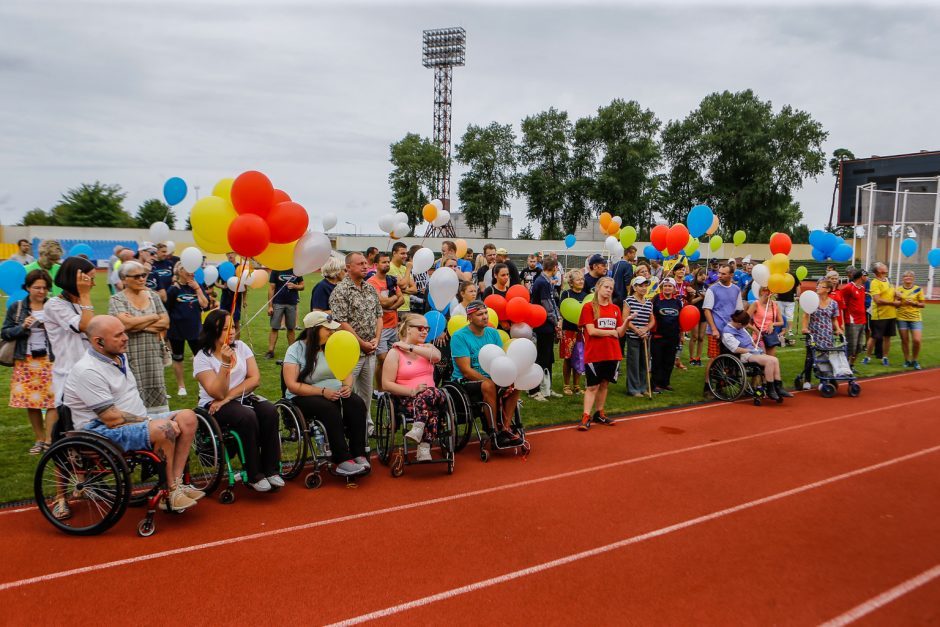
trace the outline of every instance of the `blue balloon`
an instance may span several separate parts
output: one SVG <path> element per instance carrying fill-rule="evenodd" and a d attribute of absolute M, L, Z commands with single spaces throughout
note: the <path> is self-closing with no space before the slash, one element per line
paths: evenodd
<path fill-rule="evenodd" d="M 691 236 L 696 238 L 706 233 L 713 223 L 714 217 L 713 211 L 706 205 L 696 205 L 690 211 L 687 217 L 686 223 Z"/>
<path fill-rule="evenodd" d="M 662 260 L 662 255 L 651 243 L 644 248 L 644 257 L 650 260 Z"/>
<path fill-rule="evenodd" d="M 700 258 L 702 253 L 698 250 L 696 250 L 692 255 L 688 257 L 689 261 L 693 262 L 697 262 Z"/>
<path fill-rule="evenodd" d="M 25 267 L 15 260 L 9 259 L 0 264 L 0 289 L 8 295 L 12 302 L 14 294 L 22 292 L 25 297 L 25 293 L 23 287 L 26 275 Z"/>
<path fill-rule="evenodd" d="M 849 261 L 853 255 L 853 249 L 851 245 L 843 243 L 836 247 L 836 249 L 832 252 L 830 256 L 832 260 L 840 263 Z"/>
<path fill-rule="evenodd" d="M 9 298 L 8 303 L 12 303 L 18 301 L 23 300 L 28 297 L 28 292 L 21 288 L 14 291 L 9 294 Z"/>
<path fill-rule="evenodd" d="M 229 277 L 235 276 L 235 267 L 233 263 L 227 261 L 218 265 L 217 270 L 218 268 L 219 277 L 223 282 L 227 281 Z"/>
<path fill-rule="evenodd" d="M 572 248 L 575 244 L 577 240 L 573 234 L 569 234 L 565 236 L 564 241 L 566 248 Z"/>
<path fill-rule="evenodd" d="M 93 250 L 89 244 L 83 243 L 79 243 L 74 245 L 70 248 L 66 257 L 75 257 L 83 255 L 90 260 L 94 259 Z"/>
<path fill-rule="evenodd" d="M 820 244 L 816 247 L 821 251 L 827 255 L 830 255 L 839 245 L 838 237 L 834 234 L 830 232 L 825 232 L 822 237 Z"/>
<path fill-rule="evenodd" d="M 934 268 L 940 267 L 940 248 L 935 248 L 928 252 L 928 263 Z"/>
<path fill-rule="evenodd" d="M 195 281 L 200 285 L 205 285 L 205 281 L 204 270 L 200 267 L 195 271 L 194 276 Z"/>
<path fill-rule="evenodd" d="M 173 206 L 181 202 L 187 196 L 187 186 L 184 180 L 178 177 L 172 177 L 165 182 L 163 190 L 165 200 L 169 205 Z"/>
<path fill-rule="evenodd" d="M 906 257 L 910 257 L 916 253 L 918 249 L 917 241 L 911 238 L 905 238 L 901 243 L 900 249 L 902 254 Z"/>
<path fill-rule="evenodd" d="M 809 236 L 809 242 L 813 248 L 821 249 L 822 240 L 827 231 L 819 230 L 818 229 L 811 232 Z"/>
<path fill-rule="evenodd" d="M 436 339 L 443 333 L 446 328 L 447 321 L 444 315 L 434 309 L 424 314 L 430 328 L 427 339 L 431 341 Z"/>
<path fill-rule="evenodd" d="M 815 261 L 819 262 L 823 262 L 828 259 L 828 255 L 824 252 L 819 249 L 814 247 L 811 252 L 812 257 Z"/>

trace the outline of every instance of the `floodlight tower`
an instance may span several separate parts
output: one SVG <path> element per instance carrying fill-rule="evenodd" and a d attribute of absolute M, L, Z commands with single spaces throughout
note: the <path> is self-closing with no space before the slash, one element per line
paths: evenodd
<path fill-rule="evenodd" d="M 428 30 L 423 31 L 423 67 L 434 69 L 434 124 L 433 135 L 434 141 L 440 149 L 446 161 L 445 168 L 436 177 L 434 193 L 442 201 L 445 210 L 450 211 L 452 90 L 453 68 L 465 65 L 466 31 L 460 27 Z M 455 231 L 451 221 L 441 228 L 429 227 L 426 236 L 455 237 Z"/>

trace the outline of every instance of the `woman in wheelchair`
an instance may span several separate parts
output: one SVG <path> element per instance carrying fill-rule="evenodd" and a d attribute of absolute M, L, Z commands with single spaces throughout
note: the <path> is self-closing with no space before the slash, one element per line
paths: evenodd
<path fill-rule="evenodd" d="M 443 390 L 434 385 L 434 366 L 441 358 L 440 351 L 432 344 L 426 342 L 430 326 L 424 316 L 417 314 L 404 315 L 398 329 L 399 337 L 404 339 L 393 344 L 393 349 L 387 355 L 382 377 L 383 389 L 392 394 L 414 418 L 413 427 L 404 436 L 417 443 L 416 461 L 431 461 L 430 448 L 438 433 L 438 417 L 447 412 L 447 396 Z"/>
<path fill-rule="evenodd" d="M 260 374 L 253 352 L 242 341 L 232 340 L 231 317 L 228 311 L 218 309 L 210 312 L 205 319 L 199 338 L 199 350 L 193 360 L 193 373 L 199 384 L 199 405 L 209 411 L 223 429 L 231 429 L 238 433 L 244 446 L 245 458 L 243 462 L 250 487 L 263 493 L 285 485 L 279 474 L 280 448 L 277 411 L 273 403 L 251 393 L 260 384 Z"/>
<path fill-rule="evenodd" d="M 286 388 L 286 395 L 300 410 L 308 423 L 318 419 L 325 428 L 337 474 L 344 476 L 360 475 L 369 470 L 370 466 L 365 450 L 366 436 L 366 408 L 362 399 L 351 391 L 352 374 L 341 382 L 331 372 L 324 355 L 325 345 L 330 336 L 340 325 L 333 321 L 330 314 L 319 310 L 308 313 L 303 320 L 305 329 L 298 340 L 288 348 L 283 365 L 283 376 Z"/>
<path fill-rule="evenodd" d="M 751 321 L 750 315 L 746 311 L 740 310 L 734 313 L 722 333 L 722 345 L 731 353 L 735 355 L 745 364 L 756 364 L 763 367 L 765 380 L 764 391 L 769 398 L 778 401 L 783 397 L 792 397 L 790 393 L 785 390 L 782 383 L 779 361 L 776 357 L 764 354 L 760 349 L 755 346 L 749 333 L 745 328 Z"/>

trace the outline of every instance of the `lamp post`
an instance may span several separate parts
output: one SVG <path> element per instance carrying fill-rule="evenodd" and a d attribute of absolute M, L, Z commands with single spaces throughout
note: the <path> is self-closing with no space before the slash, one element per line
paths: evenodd
<path fill-rule="evenodd" d="M 353 226 L 354 231 L 354 235 L 357 235 L 358 237 L 358 232 L 357 225 L 349 221 L 345 221 L 345 224 L 349 224 L 349 225 Z"/>

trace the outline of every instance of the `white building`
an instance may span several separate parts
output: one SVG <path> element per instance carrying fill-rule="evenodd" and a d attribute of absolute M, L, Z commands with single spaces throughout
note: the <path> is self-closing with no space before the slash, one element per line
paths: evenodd
<path fill-rule="evenodd" d="M 505 239 L 509 240 L 513 239 L 512 218 L 510 214 L 502 214 L 496 224 L 489 229 L 489 234 L 487 239 Z M 451 212 L 451 219 L 456 233 L 456 237 L 465 239 L 472 238 L 483 238 L 483 233 L 482 229 L 479 230 L 471 229 L 464 224 L 463 213 Z"/>

